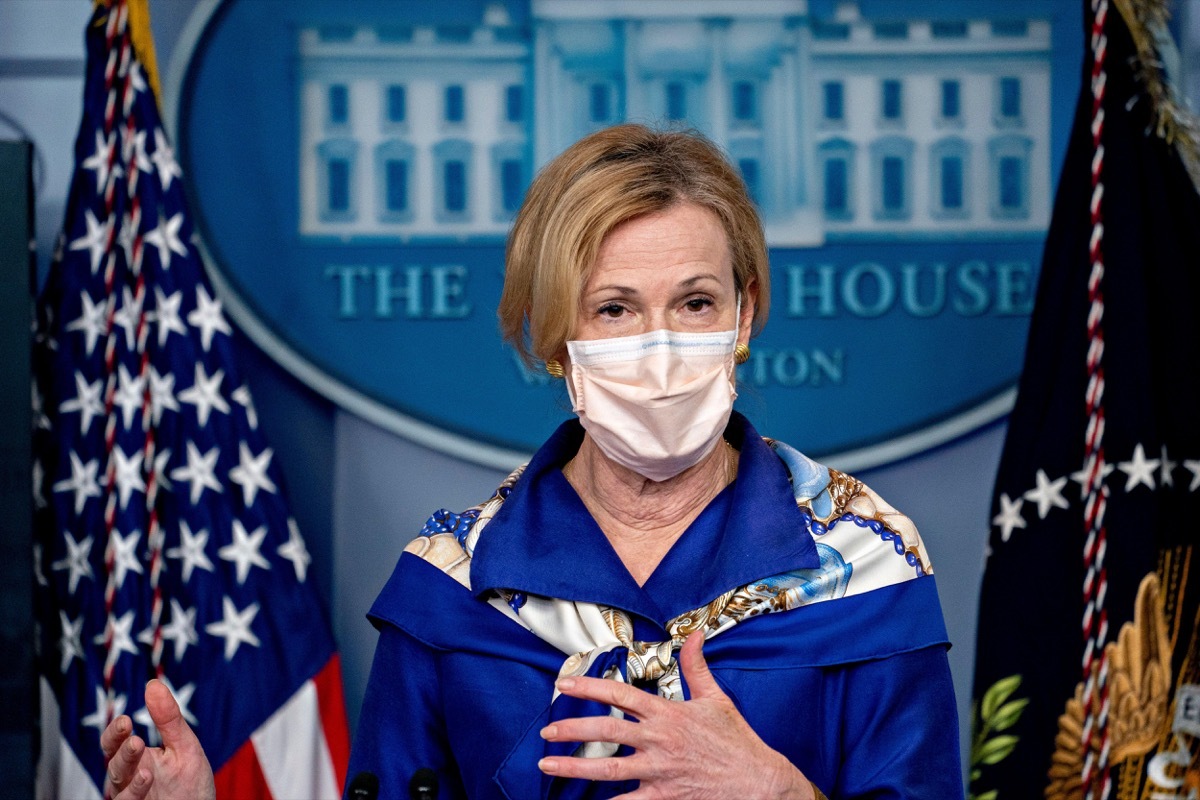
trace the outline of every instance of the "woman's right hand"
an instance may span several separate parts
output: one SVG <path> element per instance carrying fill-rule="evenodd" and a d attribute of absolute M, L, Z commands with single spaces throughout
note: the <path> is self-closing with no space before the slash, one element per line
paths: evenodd
<path fill-rule="evenodd" d="M 132 734 L 132 722 L 127 715 L 115 717 L 101 734 L 101 745 L 107 765 L 104 792 L 104 800 L 216 800 L 213 772 L 197 737 L 183 718 L 178 705 L 166 686 L 158 680 L 151 680 L 145 690 L 146 707 L 163 741 L 162 747 L 147 747 L 141 738 Z"/>

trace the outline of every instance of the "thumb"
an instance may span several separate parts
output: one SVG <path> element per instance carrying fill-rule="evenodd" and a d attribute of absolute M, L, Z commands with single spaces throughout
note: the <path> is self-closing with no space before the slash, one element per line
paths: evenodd
<path fill-rule="evenodd" d="M 680 650 L 680 663 L 682 672 L 693 699 L 717 697 L 725 697 L 725 694 L 714 678 L 703 655 L 703 648 L 705 637 L 703 631 L 696 631 L 689 635 Z"/>
<path fill-rule="evenodd" d="M 161 736 L 164 748 L 169 750 L 199 748 L 198 739 L 183 717 L 179 706 L 171 692 L 161 680 L 153 679 L 147 683 L 145 690 L 145 703 L 151 717 Z"/>

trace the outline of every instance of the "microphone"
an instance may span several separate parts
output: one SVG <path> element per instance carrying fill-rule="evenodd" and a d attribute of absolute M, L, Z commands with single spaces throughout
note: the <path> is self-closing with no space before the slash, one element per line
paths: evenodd
<path fill-rule="evenodd" d="M 414 774 L 409 784 L 409 795 L 412 800 L 435 800 L 438 794 L 438 780 L 435 772 L 429 768 L 420 768 Z"/>
<path fill-rule="evenodd" d="M 370 772 L 360 772 L 352 779 L 347 795 L 348 800 L 377 800 L 379 789 L 379 781 L 377 776 Z"/>

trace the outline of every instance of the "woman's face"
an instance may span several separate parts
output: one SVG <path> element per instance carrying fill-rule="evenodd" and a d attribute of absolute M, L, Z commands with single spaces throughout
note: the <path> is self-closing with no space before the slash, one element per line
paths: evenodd
<path fill-rule="evenodd" d="M 703 207 L 686 203 L 627 221 L 613 229 L 602 242 L 595 265 L 582 293 L 578 328 L 573 338 L 583 340 L 635 335 L 661 329 L 684 332 L 722 331 L 735 327 L 738 301 L 727 237 L 717 215 Z M 742 301 L 739 343 L 748 340 L 757 287 L 750 287 Z"/>

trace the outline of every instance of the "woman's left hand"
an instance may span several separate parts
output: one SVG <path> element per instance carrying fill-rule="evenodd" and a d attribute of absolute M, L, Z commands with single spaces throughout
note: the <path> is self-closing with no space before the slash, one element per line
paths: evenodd
<path fill-rule="evenodd" d="M 624 800 L 728 798 L 794 798 L 808 800 L 815 797 L 811 783 L 785 757 L 768 747 L 747 723 L 713 677 L 702 654 L 704 634 L 695 632 L 683 643 L 679 657 L 684 678 L 691 692 L 690 701 L 670 701 L 617 681 L 585 677 L 563 678 L 556 685 L 562 693 L 611 705 L 639 721 L 608 716 L 565 719 L 549 725 L 540 733 L 549 741 L 610 742 L 631 746 L 636 752 L 628 756 L 603 758 L 547 757 L 538 762 L 540 770 L 553 776 L 599 781 L 639 780 L 640 788 L 620 797 Z"/>

